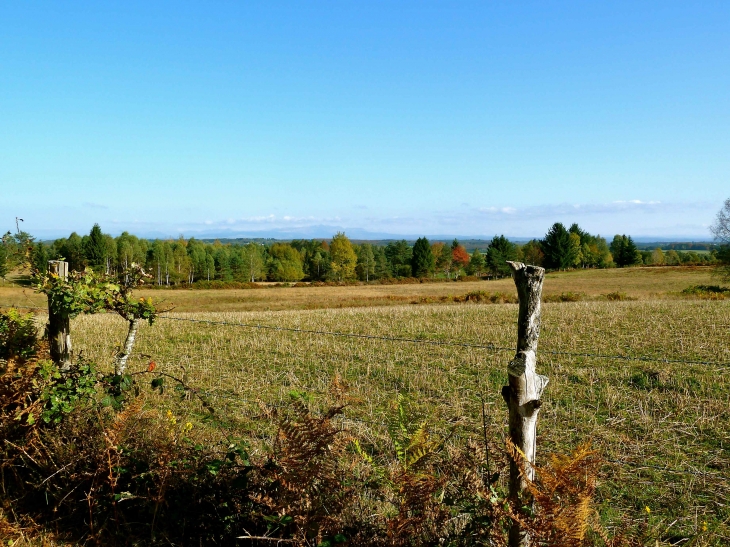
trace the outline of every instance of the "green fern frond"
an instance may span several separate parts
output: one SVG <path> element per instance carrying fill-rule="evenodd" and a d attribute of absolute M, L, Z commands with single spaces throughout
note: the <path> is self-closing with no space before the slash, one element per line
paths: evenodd
<path fill-rule="evenodd" d="M 353 442 L 353 445 L 356 452 L 363 460 L 370 464 L 373 464 L 373 459 L 367 452 L 363 450 L 358 440 L 356 438 Z"/>

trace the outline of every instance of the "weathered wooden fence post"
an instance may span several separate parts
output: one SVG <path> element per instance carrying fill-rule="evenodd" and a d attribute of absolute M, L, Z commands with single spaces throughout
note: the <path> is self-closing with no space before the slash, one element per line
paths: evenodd
<path fill-rule="evenodd" d="M 516 355 L 508 366 L 508 385 L 503 387 L 502 394 L 509 410 L 509 432 L 512 443 L 524 453 L 525 459 L 524 465 L 529 479 L 534 481 L 534 468 L 536 449 L 536 427 L 542 393 L 549 379 L 536 373 L 536 354 L 540 329 L 541 295 L 544 276 L 543 268 L 516 262 L 508 262 L 512 270 L 512 275 L 516 285 L 519 301 L 518 338 Z M 530 502 L 526 495 L 526 480 L 520 476 L 518 465 L 513 460 L 510 465 L 510 498 L 519 506 Z M 509 547 L 527 547 L 531 539 L 518 523 L 513 523 L 509 535 Z"/>
<path fill-rule="evenodd" d="M 52 297 L 49 293 L 48 299 L 49 303 L 49 321 L 47 330 L 50 354 L 53 361 L 62 369 L 67 369 L 70 364 L 71 341 L 70 334 L 70 320 L 67 314 L 55 311 L 51 301 Z M 48 262 L 48 268 L 49 274 L 54 274 L 65 280 L 68 275 L 68 263 L 64 261 L 52 260 Z"/>

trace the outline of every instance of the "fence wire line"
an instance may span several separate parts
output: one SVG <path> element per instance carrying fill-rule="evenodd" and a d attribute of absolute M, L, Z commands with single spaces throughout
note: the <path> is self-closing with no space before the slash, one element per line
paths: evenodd
<path fill-rule="evenodd" d="M 650 469 L 677 474 L 710 477 L 721 477 L 725 475 L 717 472 L 683 469 L 677 469 L 666 466 L 612 459 L 608 458 L 601 458 L 605 463 L 615 465 L 626 467 L 630 467 L 637 470 L 646 469 Z M 211 398 L 223 398 L 235 400 L 239 402 L 253 405 L 270 407 L 275 409 L 286 408 L 288 405 L 284 403 L 267 403 L 261 400 L 253 400 L 231 393 L 216 391 L 205 391 L 200 393 Z M 341 414 L 333 417 L 344 423 L 349 422 L 384 427 L 388 427 L 388 423 L 382 421 L 366 420 L 347 416 Z"/>
<path fill-rule="evenodd" d="M 160 316 L 159 319 L 244 328 L 261 329 L 288 332 L 345 337 L 349 338 L 370 339 L 389 341 L 452 347 L 461 347 L 473 349 L 479 349 L 496 352 L 514 352 L 514 348 L 501 347 L 493 344 L 476 344 L 465 342 L 432 340 L 402 337 L 392 337 L 380 335 L 373 335 L 288 327 L 281 327 L 269 325 L 237 323 L 176 317 Z M 541 350 L 540 353 L 550 355 L 572 357 L 586 357 L 610 360 L 617 360 L 641 362 L 657 362 L 669 364 L 684 364 L 723 367 L 730 366 L 730 363 L 724 362 L 692 360 L 670 359 L 658 357 L 597 354 L 586 352 L 572 352 L 552 350 Z M 18 306 L 11 306 L 18 309 L 39 310 L 47 309 L 42 307 Z M 10 307 L 1 304 L 0 307 Z"/>
<path fill-rule="evenodd" d="M 235 323 L 220 321 L 161 316 L 160 319 L 216 325 L 280 331 L 364 339 L 371 339 L 389 341 L 452 347 L 463 347 L 473 349 L 481 349 L 496 352 L 514 352 L 515 348 L 500 347 L 493 344 L 482 345 L 465 342 L 421 339 L 417 338 L 397 337 L 320 330 L 255 324 Z M 730 366 L 730 363 L 707 361 L 695 361 L 643 356 L 636 356 L 612 355 L 551 350 L 540 350 L 540 353 L 559 356 L 582 357 L 592 357 L 602 359 L 647 362 L 660 362 L 670 364 L 686 364 L 716 366 L 721 367 Z"/>
<path fill-rule="evenodd" d="M 297 328 L 250 324 L 160 316 L 160 319 L 247 328 L 254 328 L 281 331 L 366 339 L 372 339 L 401 342 L 479 349 L 483 349 L 497 352 L 506 351 L 514 351 L 514 348 L 509 348 L 492 345 L 483 345 L 460 342 L 417 339 L 413 338 L 381 336 Z M 652 362 L 660 362 L 678 364 L 691 364 L 721 366 L 728 366 L 730 363 L 723 363 L 708 361 L 695 361 L 673 360 L 659 358 L 565 352 L 546 350 L 541 353 L 564 356 L 581 357 L 593 357 L 605 359 Z M 669 467 L 603 458 L 606 463 L 640 469 L 645 468 L 677 474 L 700 476 L 721 476 L 720 473 L 701 471 L 674 469 Z M 248 399 L 232 394 L 217 392 L 201 392 L 205 397 L 231 399 L 244 403 L 269 406 L 275 408 L 280 408 L 288 406 L 282 403 L 266 403 L 262 401 Z M 388 426 L 385 422 L 379 422 L 343 416 L 342 420 L 370 425 Z M 44 311 L 44 307 L 12 306 L 12 308 Z M 10 307 L 1 304 L 0 307 Z"/>

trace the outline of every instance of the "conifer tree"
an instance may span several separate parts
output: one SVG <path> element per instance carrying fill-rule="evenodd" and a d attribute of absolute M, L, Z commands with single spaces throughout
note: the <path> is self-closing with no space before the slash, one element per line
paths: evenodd
<path fill-rule="evenodd" d="M 421 238 L 417 239 L 413 248 L 411 261 L 412 273 L 413 277 L 427 277 L 431 275 L 435 268 L 435 259 L 429 241 L 425 236 Z"/>
<path fill-rule="evenodd" d="M 385 253 L 387 257 L 392 275 L 399 277 L 409 277 L 413 275 L 411 266 L 412 250 L 405 239 L 400 241 L 390 242 L 385 248 Z"/>
<path fill-rule="evenodd" d="M 49 257 L 47 250 L 45 246 L 42 242 L 38 242 L 33 248 L 32 255 L 32 264 L 33 268 L 41 274 L 43 274 L 47 271 L 48 267 L 48 263 Z"/>
<path fill-rule="evenodd" d="M 7 248 L 4 242 L 0 242 L 0 278 L 4 279 L 7 275 L 9 270 L 8 265 L 8 253 Z"/>
<path fill-rule="evenodd" d="M 506 261 L 516 261 L 517 257 L 517 249 L 515 245 L 507 239 L 504 235 L 494 237 L 490 243 L 486 254 L 485 265 L 492 275 L 496 277 L 505 277 L 510 275 L 511 271 Z"/>
<path fill-rule="evenodd" d="M 641 254 L 638 250 L 632 238 L 625 235 L 616 235 L 611 244 L 610 248 L 615 264 L 620 267 L 629 266 L 636 264 L 640 264 L 643 260 Z"/>
<path fill-rule="evenodd" d="M 544 256 L 544 263 L 545 267 L 553 269 L 565 269 L 573 266 L 574 262 L 576 249 L 571 241 L 570 234 L 562 223 L 555 223 L 550 229 L 543 240 L 540 241 L 540 246 Z"/>
<path fill-rule="evenodd" d="M 377 279 L 386 279 L 391 277 L 392 275 L 389 262 L 385 252 L 385 248 L 380 246 L 374 247 L 375 265 L 375 272 L 374 274 Z"/>
<path fill-rule="evenodd" d="M 99 270 L 106 267 L 107 245 L 99 224 L 94 224 L 84 245 L 84 255 L 89 265 L 96 270 Z"/>

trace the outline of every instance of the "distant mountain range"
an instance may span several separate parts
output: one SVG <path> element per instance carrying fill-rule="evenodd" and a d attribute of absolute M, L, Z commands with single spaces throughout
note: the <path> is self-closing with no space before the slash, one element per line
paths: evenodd
<path fill-rule="evenodd" d="M 219 240 L 224 243 L 246 243 L 252 241 L 262 242 L 289 241 L 296 239 L 320 239 L 329 240 L 338 232 L 344 232 L 354 242 L 370 242 L 376 244 L 386 244 L 390 241 L 405 240 L 412 244 L 420 235 L 370 231 L 359 228 L 349 228 L 327 225 L 312 225 L 289 229 L 270 229 L 258 231 L 222 230 L 218 227 L 208 230 L 195 231 L 182 234 L 186 239 L 192 237 L 205 241 Z M 451 242 L 455 238 L 469 249 L 486 247 L 495 234 L 489 235 L 484 234 L 476 235 L 454 234 L 424 234 L 431 241 Z M 664 246 L 669 243 L 694 243 L 711 244 L 711 240 L 701 238 L 695 239 L 679 235 L 672 237 L 642 236 L 633 237 L 634 241 L 642 247 L 653 246 Z M 141 231 L 133 235 L 147 239 L 177 239 L 181 234 L 158 231 Z M 545 234 L 540 234 L 532 237 L 506 235 L 513 242 L 522 243 L 535 239 L 541 239 Z M 50 242 L 56 239 L 50 234 L 40 234 L 40 239 Z M 57 237 L 67 237 L 68 233 Z M 609 244 L 612 238 L 606 237 Z M 115 236 L 120 234 L 111 233 Z"/>
<path fill-rule="evenodd" d="M 193 237 L 203 240 L 274 240 L 289 241 L 295 239 L 330 239 L 338 232 L 344 232 L 352 241 L 395 241 L 404 239 L 413 242 L 424 234 L 403 234 L 384 232 L 376 232 L 358 228 L 347 228 L 325 225 L 318 225 L 292 229 L 273 229 L 258 231 L 222 231 L 218 229 L 184 234 L 185 238 Z M 644 244 L 653 243 L 693 242 L 700 243 L 712 243 L 709 238 L 693 238 L 686 236 L 678 235 L 676 236 L 632 236 L 635 242 Z M 425 234 L 428 239 L 436 241 L 451 241 L 457 238 L 460 242 L 467 241 L 490 241 L 496 234 L 481 234 L 475 235 L 440 233 L 442 234 Z M 134 234 L 149 239 L 176 239 L 181 234 L 168 234 L 160 232 Z M 538 234 L 533 236 L 517 236 L 505 235 L 510 240 L 518 243 L 543 238 L 545 234 Z M 609 243 L 612 237 L 605 237 Z"/>

